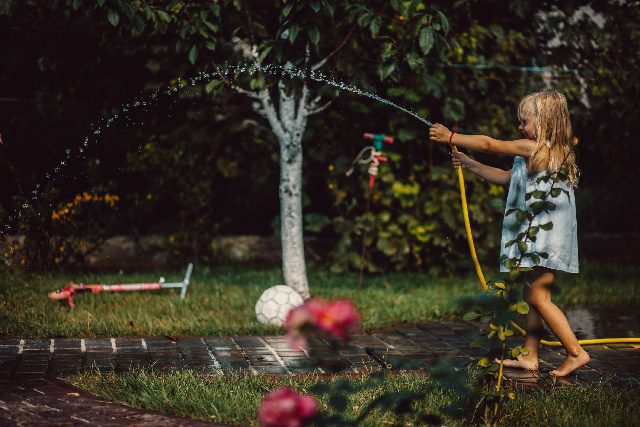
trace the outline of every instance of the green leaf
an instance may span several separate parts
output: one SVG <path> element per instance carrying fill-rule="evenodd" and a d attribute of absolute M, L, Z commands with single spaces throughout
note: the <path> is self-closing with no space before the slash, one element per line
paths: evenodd
<path fill-rule="evenodd" d="M 434 39 L 433 38 L 433 33 L 431 29 L 427 27 L 423 27 L 420 32 L 419 39 L 419 44 L 422 51 L 426 56 L 429 52 L 433 46 Z"/>
<path fill-rule="evenodd" d="M 188 54 L 188 58 L 190 63 L 194 65 L 196 61 L 198 56 L 198 51 L 196 46 L 194 45 L 193 45 L 190 50 Z"/>
<path fill-rule="evenodd" d="M 551 230 L 553 228 L 553 224 L 550 220 L 550 222 L 543 224 L 539 226 L 540 228 L 546 231 Z"/>
<path fill-rule="evenodd" d="M 498 330 L 498 338 L 502 341 L 504 341 L 506 338 L 505 331 L 503 327 L 501 325 Z"/>
<path fill-rule="evenodd" d="M 333 5 L 326 0 L 322 0 L 322 2 L 325 8 L 329 13 L 329 14 L 333 19 L 334 13 L 334 9 Z"/>
<path fill-rule="evenodd" d="M 205 44 L 205 46 L 208 50 L 215 51 L 216 47 L 215 43 L 214 43 L 210 41 L 206 41 Z"/>
<path fill-rule="evenodd" d="M 536 252 L 538 256 L 539 255 L 542 258 L 547 259 L 549 258 L 549 254 L 545 252 Z"/>
<path fill-rule="evenodd" d="M 114 27 L 118 25 L 120 18 L 118 12 L 112 9 L 108 9 L 108 20 L 110 24 Z"/>
<path fill-rule="evenodd" d="M 528 234 L 529 238 L 535 237 L 539 230 L 539 227 L 537 226 L 533 226 L 528 230 Z"/>
<path fill-rule="evenodd" d="M 289 27 L 288 32 L 289 40 L 292 45 L 295 41 L 299 33 L 299 28 L 298 24 L 293 24 Z"/>
<path fill-rule="evenodd" d="M 290 13 L 292 9 L 295 4 L 295 0 L 291 0 L 283 7 L 282 11 L 282 15 L 285 17 L 287 17 Z"/>
<path fill-rule="evenodd" d="M 74 0 L 72 6 L 74 10 L 78 10 L 81 6 L 83 2 L 83 0 Z"/>
<path fill-rule="evenodd" d="M 478 319 L 481 315 L 481 314 L 472 311 L 467 313 L 463 316 L 463 318 L 464 320 L 469 321 Z"/>
<path fill-rule="evenodd" d="M 379 29 L 381 25 L 381 18 L 382 17 L 378 16 L 371 20 L 369 27 L 372 37 L 376 37 L 379 31 Z"/>
<path fill-rule="evenodd" d="M 521 254 L 525 254 L 528 249 L 528 245 L 525 242 L 521 241 L 519 242 L 518 243 L 518 248 Z"/>
<path fill-rule="evenodd" d="M 320 33 L 317 27 L 315 26 L 309 28 L 308 31 L 309 38 L 312 43 L 316 46 L 317 46 L 320 40 Z"/>
<path fill-rule="evenodd" d="M 423 60 L 417 55 L 413 52 L 411 52 L 406 55 L 406 60 L 410 68 L 414 71 L 415 71 L 421 68 L 424 64 Z"/>
<path fill-rule="evenodd" d="M 561 194 L 562 190 L 559 188 L 555 188 L 551 189 L 551 196 L 553 197 L 557 197 Z"/>
<path fill-rule="evenodd" d="M 393 62 L 389 62 L 385 64 L 381 64 L 378 69 L 378 73 L 381 81 L 386 79 L 394 70 L 396 66 L 396 62 L 394 60 Z"/>
<path fill-rule="evenodd" d="M 445 36 L 448 34 L 450 26 L 447 18 L 441 11 L 437 11 L 438 17 L 439 15 L 440 22 L 444 31 Z"/>
<path fill-rule="evenodd" d="M 204 23 L 212 32 L 216 33 L 218 30 L 219 29 L 217 25 L 214 24 L 209 22 L 210 21 L 204 21 Z"/>
<path fill-rule="evenodd" d="M 270 46 L 266 46 L 262 51 L 259 56 L 259 61 L 261 62 L 265 61 L 264 60 L 272 49 L 274 47 Z"/>
<path fill-rule="evenodd" d="M 257 78 L 251 79 L 250 84 L 250 89 L 253 90 L 261 88 L 263 85 L 263 81 L 262 77 Z"/>
<path fill-rule="evenodd" d="M 489 25 L 488 29 L 493 35 L 496 39 L 502 39 L 504 36 L 504 31 L 502 27 L 498 25 L 494 24 L 490 25 Z"/>
<path fill-rule="evenodd" d="M 523 222 L 529 219 L 529 213 L 525 211 L 519 210 L 518 210 L 516 214 L 516 217 L 519 222 Z"/>
<path fill-rule="evenodd" d="M 526 302 L 522 301 L 519 302 L 513 305 L 513 308 L 520 314 L 527 314 L 529 311 L 529 306 Z"/>
<path fill-rule="evenodd" d="M 171 21 L 171 17 L 167 12 L 160 10 L 156 12 L 158 13 L 157 14 L 161 20 L 168 23 Z"/>
<path fill-rule="evenodd" d="M 213 92 L 223 84 L 223 82 L 219 80 L 212 80 L 206 84 L 205 89 L 205 93 L 209 94 Z"/>
<path fill-rule="evenodd" d="M 320 11 L 321 7 L 320 2 L 317 0 L 313 0 L 309 2 L 310 6 L 315 13 L 317 13 Z"/>
<path fill-rule="evenodd" d="M 517 208 L 511 208 L 507 210 L 505 214 L 505 217 L 510 215 L 515 212 L 519 211 L 519 209 Z"/>

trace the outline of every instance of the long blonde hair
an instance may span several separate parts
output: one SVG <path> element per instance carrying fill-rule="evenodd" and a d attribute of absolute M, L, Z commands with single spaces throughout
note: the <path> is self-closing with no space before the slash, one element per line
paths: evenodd
<path fill-rule="evenodd" d="M 518 115 L 520 119 L 527 118 L 533 119 L 536 139 L 537 142 L 527 159 L 527 167 L 530 173 L 545 171 L 556 172 L 563 164 L 568 170 L 568 182 L 573 185 L 577 185 L 579 177 L 579 171 L 571 145 L 573 141 L 572 127 L 569 115 L 567 101 L 563 94 L 554 90 L 546 90 L 526 95 L 521 101 L 518 108 Z M 551 147 L 547 148 L 546 140 L 550 142 Z"/>

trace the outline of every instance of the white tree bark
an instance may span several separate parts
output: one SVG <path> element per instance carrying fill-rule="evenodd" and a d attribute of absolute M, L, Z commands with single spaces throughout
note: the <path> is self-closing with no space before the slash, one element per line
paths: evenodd
<path fill-rule="evenodd" d="M 306 127 L 308 115 L 312 113 L 309 108 L 308 89 L 305 83 L 296 105 L 296 93 L 288 94 L 283 81 L 278 85 L 279 93 L 279 111 L 276 110 L 268 90 L 262 90 L 258 96 L 261 102 L 261 112 L 268 120 L 272 129 L 278 140 L 280 149 L 280 182 L 279 187 L 282 259 L 282 267 L 285 284 L 292 287 L 305 299 L 310 297 L 306 268 L 304 249 L 302 203 L 302 139 Z"/>

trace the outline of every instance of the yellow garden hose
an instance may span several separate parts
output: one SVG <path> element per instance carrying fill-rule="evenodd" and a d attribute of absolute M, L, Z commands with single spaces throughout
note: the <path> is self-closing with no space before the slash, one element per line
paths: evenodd
<path fill-rule="evenodd" d="M 462 208 L 467 239 L 475 270 L 481 285 L 483 291 L 487 291 L 488 287 L 480 266 L 473 241 L 470 224 L 463 173 L 461 167 L 457 167 L 457 172 L 461 198 Z M 618 343 L 640 343 L 640 338 L 606 338 L 602 339 L 578 340 L 580 345 Z M 541 344 L 549 346 L 563 346 L 559 341 L 553 341 L 541 340 Z M 526 331 L 524 330 L 514 322 L 511 322 L 512 326 L 522 335 L 526 335 Z M 453 151 L 458 152 L 456 147 L 452 146 Z"/>

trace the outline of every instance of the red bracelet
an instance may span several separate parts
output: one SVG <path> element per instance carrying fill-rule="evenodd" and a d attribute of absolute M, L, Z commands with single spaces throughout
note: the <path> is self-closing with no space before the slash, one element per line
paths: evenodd
<path fill-rule="evenodd" d="M 456 132 L 457 131 L 453 130 L 451 131 L 451 135 L 449 139 L 449 146 L 452 147 L 453 147 L 453 143 L 452 141 L 453 137 Z"/>

